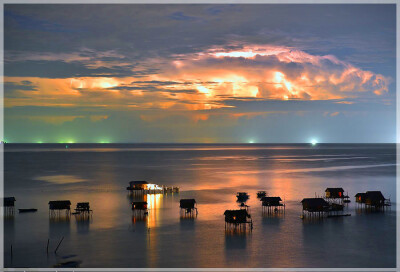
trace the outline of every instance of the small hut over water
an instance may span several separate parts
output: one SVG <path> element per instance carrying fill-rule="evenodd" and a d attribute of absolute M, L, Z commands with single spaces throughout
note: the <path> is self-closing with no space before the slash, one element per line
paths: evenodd
<path fill-rule="evenodd" d="M 366 193 L 358 193 L 355 195 L 356 201 L 356 203 L 360 204 L 364 204 L 365 202 L 366 197 Z"/>
<path fill-rule="evenodd" d="M 249 224 L 251 228 L 249 229 L 251 230 L 253 229 L 253 225 L 252 221 L 251 216 L 245 209 L 242 209 L 238 210 L 227 210 L 224 212 L 225 218 L 225 230 L 229 229 L 240 230 L 246 230 L 246 225 Z"/>
<path fill-rule="evenodd" d="M 261 199 L 263 212 L 265 211 L 268 213 L 276 212 L 275 213 L 282 211 L 285 211 L 285 204 L 283 204 L 281 203 L 282 199 L 279 197 L 262 197 Z"/>
<path fill-rule="evenodd" d="M 391 206 L 390 199 L 386 199 L 381 192 L 382 191 L 368 191 L 365 193 L 358 193 L 355 195 L 356 201 L 357 204 L 363 205 L 367 208 L 381 209 L 387 207 Z"/>
<path fill-rule="evenodd" d="M 164 191 L 163 187 L 156 184 L 151 184 L 146 181 L 131 181 L 130 183 L 129 181 L 129 186 L 126 188 L 130 193 L 135 194 L 162 194 Z"/>
<path fill-rule="evenodd" d="M 339 200 L 338 201 L 341 203 L 342 203 L 346 200 L 348 200 L 349 196 L 344 194 L 344 192 L 343 188 L 339 187 L 335 188 L 327 188 L 325 191 L 325 198 L 326 200 L 331 202 Z"/>
<path fill-rule="evenodd" d="M 80 202 L 76 204 L 75 212 L 72 214 L 78 215 L 82 215 L 84 216 L 89 215 L 93 212 L 90 208 L 90 206 L 89 202 Z"/>
<path fill-rule="evenodd" d="M 71 213 L 70 209 L 71 203 L 69 200 L 58 200 L 56 201 L 49 201 L 49 216 L 53 217 L 57 216 L 61 216 L 64 211 L 67 217 L 69 217 Z"/>
<path fill-rule="evenodd" d="M 144 201 L 134 201 L 136 202 L 132 202 L 131 206 L 134 213 L 139 213 L 144 215 L 148 214 L 148 203 Z"/>
<path fill-rule="evenodd" d="M 329 203 L 322 198 L 304 198 L 301 202 L 303 207 L 302 214 L 302 218 L 306 217 L 304 216 L 306 215 L 310 217 L 321 217 L 326 213 L 329 211 Z"/>
<path fill-rule="evenodd" d="M 5 197 L 4 200 L 4 211 L 5 215 L 13 215 L 15 211 L 15 201 L 16 201 L 15 197 Z"/>
<path fill-rule="evenodd" d="M 198 211 L 196 205 L 196 200 L 194 199 L 181 199 L 180 202 L 180 209 L 181 213 L 183 210 L 184 212 L 185 217 L 187 215 L 191 216 L 195 214 L 196 216 L 198 215 Z"/>

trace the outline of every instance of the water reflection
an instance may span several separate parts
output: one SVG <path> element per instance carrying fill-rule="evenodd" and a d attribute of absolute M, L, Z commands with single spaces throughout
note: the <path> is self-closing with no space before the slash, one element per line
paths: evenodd
<path fill-rule="evenodd" d="M 76 226 L 77 228 L 77 232 L 82 234 L 89 233 L 90 227 L 90 225 L 92 221 L 92 216 L 89 214 L 78 214 L 80 215 L 75 215 Z"/>

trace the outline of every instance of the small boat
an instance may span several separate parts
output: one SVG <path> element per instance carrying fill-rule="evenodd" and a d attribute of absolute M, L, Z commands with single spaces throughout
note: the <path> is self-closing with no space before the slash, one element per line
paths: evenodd
<path fill-rule="evenodd" d="M 18 209 L 19 211 L 19 213 L 26 213 L 33 212 L 37 212 L 37 209 L 31 208 L 29 209 Z"/>
<path fill-rule="evenodd" d="M 80 261 L 69 261 L 65 262 L 59 263 L 53 266 L 55 268 L 79 268 L 79 267 L 82 262 Z"/>

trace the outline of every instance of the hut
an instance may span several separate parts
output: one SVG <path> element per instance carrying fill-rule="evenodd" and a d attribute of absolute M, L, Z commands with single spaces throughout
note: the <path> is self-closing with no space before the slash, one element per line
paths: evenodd
<path fill-rule="evenodd" d="M 265 211 L 269 213 L 274 212 L 284 211 L 286 205 L 281 203 L 282 199 L 279 197 L 262 197 L 261 199 L 263 212 L 264 211 Z"/>
<path fill-rule="evenodd" d="M 147 189 L 148 182 L 146 181 L 130 181 L 129 186 L 128 185 L 127 190 L 133 191 L 131 190 L 143 190 Z"/>
<path fill-rule="evenodd" d="M 225 229 L 229 229 L 234 228 L 236 231 L 239 227 L 239 230 L 244 230 L 246 229 L 246 225 L 249 224 L 251 228 L 249 229 L 251 230 L 253 229 L 253 225 L 252 221 L 251 216 L 245 209 L 242 209 L 238 210 L 227 210 L 224 212 L 225 218 Z"/>
<path fill-rule="evenodd" d="M 4 203 L 4 209 L 5 215 L 13 215 L 15 210 L 15 201 L 16 201 L 15 197 L 5 197 L 4 200 L 3 205 Z"/>
<path fill-rule="evenodd" d="M 64 210 L 67 217 L 69 216 L 71 212 L 70 210 L 71 202 L 68 200 L 58 200 L 56 201 L 49 201 L 49 215 L 52 216 L 58 216 L 62 215 L 62 213 Z"/>
<path fill-rule="evenodd" d="M 90 210 L 90 206 L 89 202 L 81 202 L 77 203 L 74 214 L 78 215 L 79 214 L 86 215 L 90 215 L 92 212 L 91 208 Z"/>
<path fill-rule="evenodd" d="M 260 198 L 261 200 L 262 197 L 266 197 L 266 191 L 258 191 L 257 194 L 257 198 Z"/>
<path fill-rule="evenodd" d="M 249 195 L 245 192 L 238 192 L 236 196 L 237 198 L 237 202 L 245 202 L 249 199 Z"/>
<path fill-rule="evenodd" d="M 366 193 L 358 193 L 355 195 L 356 201 L 356 203 L 362 204 L 366 202 L 365 201 Z"/>
<path fill-rule="evenodd" d="M 196 200 L 194 199 L 181 199 L 180 202 L 180 208 L 181 212 L 184 211 L 184 214 L 187 215 L 194 215 L 193 211 L 194 213 L 194 210 L 197 217 L 198 211 L 196 205 Z"/>
<path fill-rule="evenodd" d="M 325 190 L 326 198 L 343 198 L 344 196 L 344 192 L 343 188 L 328 188 Z"/>
<path fill-rule="evenodd" d="M 390 206 L 388 205 L 386 200 L 387 200 L 380 191 L 367 191 L 365 195 L 365 205 L 373 207 L 378 208 L 386 206 Z"/>
<path fill-rule="evenodd" d="M 314 216 L 316 216 L 320 217 L 324 215 L 324 213 L 329 211 L 329 203 L 327 202 L 322 198 L 304 198 L 301 202 L 303 207 L 302 216 L 303 219 L 304 217 L 306 212 L 308 216 L 316 217 Z"/>
<path fill-rule="evenodd" d="M 148 203 L 144 201 L 135 201 L 137 202 L 132 202 L 131 206 L 132 208 L 132 210 L 135 214 L 146 215 L 148 214 Z"/>
<path fill-rule="evenodd" d="M 391 206 L 390 199 L 386 199 L 381 192 L 382 191 L 368 191 L 365 193 L 358 193 L 355 195 L 356 201 L 359 204 L 363 205 L 367 208 L 372 208 L 379 209 Z"/>
<path fill-rule="evenodd" d="M 340 203 L 344 202 L 346 199 L 346 203 L 350 201 L 348 201 L 349 196 L 347 195 L 345 195 L 343 188 L 339 187 L 337 188 L 327 188 L 325 191 L 325 199 L 328 201 L 332 202 L 336 200 L 339 200 Z"/>
<path fill-rule="evenodd" d="M 131 193 L 134 194 L 160 194 L 164 192 L 164 191 L 163 187 L 156 184 L 151 184 L 146 181 L 131 181 L 130 183 L 129 181 L 129 185 L 126 189 Z"/>

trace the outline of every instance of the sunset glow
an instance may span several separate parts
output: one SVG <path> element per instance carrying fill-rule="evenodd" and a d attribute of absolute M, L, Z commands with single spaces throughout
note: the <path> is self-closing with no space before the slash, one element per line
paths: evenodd
<path fill-rule="evenodd" d="M 82 20 L 82 29 L 93 29 L 93 33 L 103 33 L 104 37 L 96 35 L 79 36 L 81 30 L 66 32 L 70 38 L 63 44 L 57 44 L 62 53 L 47 45 L 55 44 L 63 32 L 49 32 L 45 29 L 40 31 L 49 35 L 44 45 L 33 35 L 30 40 L 31 44 L 24 43 L 24 49 L 7 46 L 5 52 L 5 94 L 6 122 L 16 126 L 15 131 L 23 131 L 27 125 L 17 126 L 26 120 L 54 131 L 48 141 L 57 141 L 56 126 L 62 126 L 66 132 L 71 132 L 78 141 L 82 140 L 79 134 L 87 128 L 84 138 L 93 142 L 98 142 L 96 131 L 103 133 L 102 125 L 116 134 L 111 135 L 115 141 L 141 141 L 145 140 L 156 141 L 154 130 L 170 130 L 168 141 L 244 141 L 245 135 L 235 136 L 230 130 L 240 130 L 242 120 L 248 120 L 255 127 L 263 127 L 264 131 L 255 135 L 266 142 L 271 119 L 277 125 L 289 122 L 301 116 L 319 116 L 322 124 L 326 118 L 362 117 L 366 108 L 371 109 L 368 103 L 373 103 L 372 109 L 391 115 L 379 118 L 391 119 L 394 105 L 394 74 L 386 68 L 393 62 L 388 53 L 373 57 L 376 63 L 387 63 L 383 65 L 370 65 L 369 50 L 360 62 L 360 53 L 365 47 L 357 44 L 352 35 L 344 33 L 338 37 L 347 37 L 350 49 L 336 50 L 335 39 L 330 39 L 322 46 L 319 39 L 308 33 L 303 33 L 307 38 L 288 32 L 284 22 L 276 18 L 283 30 L 268 31 L 269 19 L 261 16 L 254 26 L 255 32 L 245 37 L 239 29 L 248 23 L 238 21 L 234 27 L 222 20 L 213 21 L 214 26 L 210 36 L 201 36 L 202 28 L 183 16 L 181 21 L 160 11 L 154 11 L 164 20 L 161 31 L 144 24 L 125 29 L 122 36 L 117 35 L 119 28 L 132 18 L 128 16 L 125 22 L 113 17 L 115 32 L 105 33 L 99 30 L 97 25 L 86 25 Z M 20 16 L 6 15 L 5 20 L 14 34 L 5 40 L 25 39 L 28 34 L 21 29 L 13 26 L 19 24 Z M 8 14 L 25 14 L 24 9 L 13 6 Z M 384 49 L 373 52 L 391 52 L 392 48 L 384 43 L 378 43 Z M 131 128 L 121 138 L 116 132 L 123 127 Z M 199 8 L 198 16 L 213 20 L 220 16 L 210 18 Z M 59 13 L 60 22 L 54 25 L 62 25 L 69 20 Z M 369 41 L 368 32 L 355 31 Z M 38 128 L 33 138 L 43 138 Z M 215 129 L 223 126 L 224 137 Z M 137 18 L 138 22 L 146 19 L 144 14 Z M 157 38 L 168 40 L 169 44 L 163 44 Z M 197 128 L 181 131 L 183 126 Z M 381 26 L 377 26 L 375 33 L 380 33 Z M 296 141 L 304 141 L 305 134 Z M 183 32 L 174 32 L 184 26 Z M 250 14 L 259 14 L 254 9 Z M 21 140 L 28 141 L 20 134 Z M 43 48 L 38 53 L 35 48 Z M 310 128 L 308 124 L 303 133 Z M 186 30 L 186 24 L 192 28 Z M 274 136 L 274 141 L 280 140 Z"/>

